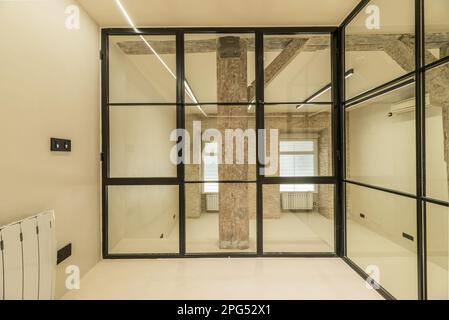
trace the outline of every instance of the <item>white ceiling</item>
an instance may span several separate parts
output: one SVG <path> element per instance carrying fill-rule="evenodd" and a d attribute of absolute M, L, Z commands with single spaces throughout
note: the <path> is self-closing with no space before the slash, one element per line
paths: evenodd
<path fill-rule="evenodd" d="M 361 0 L 120 0 L 137 26 L 261 26 L 308 26 L 315 25 L 331 26 L 340 24 L 343 20 Z M 124 27 L 129 26 L 116 4 L 114 0 L 78 0 L 91 17 L 102 27 Z"/>

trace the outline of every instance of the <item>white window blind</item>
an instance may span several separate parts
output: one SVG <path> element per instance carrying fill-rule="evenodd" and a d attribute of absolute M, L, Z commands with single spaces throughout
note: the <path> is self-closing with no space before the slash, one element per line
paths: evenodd
<path fill-rule="evenodd" d="M 293 177 L 312 176 L 316 175 L 316 150 L 315 146 L 316 144 L 314 140 L 285 140 L 280 142 L 280 158 L 279 162 L 280 166 L 280 177 Z M 311 192 L 315 191 L 315 184 L 283 184 L 279 186 L 281 192 Z"/>
<path fill-rule="evenodd" d="M 217 143 L 212 142 L 210 143 L 206 143 L 204 147 L 203 158 L 203 180 L 206 181 L 218 181 L 218 147 Z M 211 183 L 204 183 L 204 190 L 203 188 L 204 193 L 218 193 L 218 189 L 219 187 L 217 182 Z"/>

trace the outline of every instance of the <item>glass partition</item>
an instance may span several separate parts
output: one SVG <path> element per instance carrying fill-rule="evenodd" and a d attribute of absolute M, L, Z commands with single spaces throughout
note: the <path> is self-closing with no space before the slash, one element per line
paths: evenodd
<path fill-rule="evenodd" d="M 110 253 L 117 254 L 179 253 L 179 236 L 178 232 L 179 220 L 179 204 L 178 200 L 179 196 L 178 186 L 158 185 L 150 186 L 109 186 L 107 195 L 108 199 L 109 219 L 108 232 L 108 247 Z"/>
<path fill-rule="evenodd" d="M 327 34 L 318 35 L 310 34 L 287 34 L 283 35 L 264 35 L 264 64 L 265 102 L 311 102 L 313 101 L 328 102 L 332 101 L 331 88 L 331 69 L 330 36 Z"/>
<path fill-rule="evenodd" d="M 241 253 L 256 252 L 256 183 L 188 183 L 185 185 L 186 211 L 186 253 Z"/>
<path fill-rule="evenodd" d="M 372 0 L 349 24 L 345 30 L 345 56 L 346 70 L 353 69 L 355 74 L 346 80 L 346 100 L 410 72 L 415 69 L 415 0 Z"/>
<path fill-rule="evenodd" d="M 232 102 L 238 103 L 247 102 L 254 100 L 248 93 L 251 86 L 255 86 L 255 35 L 250 33 L 237 34 L 225 33 L 221 34 L 217 33 L 202 33 L 200 34 L 186 34 L 184 38 L 186 83 L 185 100 L 188 103 L 200 103 L 209 102 L 213 103 Z"/>
<path fill-rule="evenodd" d="M 373 98 L 359 104 L 352 105 L 346 109 L 346 177 L 350 180 L 367 184 L 414 194 L 416 190 L 416 166 L 415 129 L 416 125 L 415 116 L 415 87 L 413 83 L 396 90 Z"/>
<path fill-rule="evenodd" d="M 449 300 L 449 253 L 448 249 L 449 245 L 449 208 L 431 203 L 427 203 L 427 224 L 427 272 L 428 294 L 428 299 L 443 300 Z"/>
<path fill-rule="evenodd" d="M 263 186 L 263 211 L 264 251 L 269 252 L 334 252 L 334 185 L 310 184 L 270 184 Z"/>
<path fill-rule="evenodd" d="M 427 51 L 425 58 L 426 63 L 430 63 L 449 56 L 449 2 L 445 0 L 424 0 L 425 24 L 425 47 Z"/>
<path fill-rule="evenodd" d="M 449 95 L 446 89 L 449 88 L 449 63 L 427 71 L 425 75 L 426 83 L 426 156 L 426 196 L 439 200 L 448 201 L 449 197 L 448 189 L 449 183 L 448 168 L 449 170 L 449 135 Z"/>
<path fill-rule="evenodd" d="M 333 172 L 332 145 L 332 109 L 330 105 L 306 105 L 276 104 L 274 105 L 266 105 L 264 109 L 264 126 L 266 130 L 266 157 L 265 176 L 280 177 L 295 177 L 332 176 Z"/>
<path fill-rule="evenodd" d="M 128 35 L 124 36 L 109 36 L 109 102 L 114 103 L 176 103 L 176 44 L 174 35 Z"/>
<path fill-rule="evenodd" d="M 177 171 L 176 163 L 171 161 L 170 157 L 170 153 L 176 142 L 169 139 L 172 131 L 176 130 L 176 106 L 166 105 L 159 106 L 155 105 L 149 106 L 111 106 L 109 114 L 110 120 L 109 130 L 110 144 L 110 177 L 177 177 Z"/>
<path fill-rule="evenodd" d="M 350 184 L 346 184 L 347 247 L 347 256 L 396 298 L 401 299 L 417 299 L 417 276 L 416 201 L 413 199 Z"/>

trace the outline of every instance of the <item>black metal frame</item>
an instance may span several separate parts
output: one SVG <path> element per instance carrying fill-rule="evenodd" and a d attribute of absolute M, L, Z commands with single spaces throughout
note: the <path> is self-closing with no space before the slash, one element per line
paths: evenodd
<path fill-rule="evenodd" d="M 430 198 L 426 194 L 426 162 L 425 109 L 425 72 L 449 63 L 449 56 L 428 64 L 424 61 L 425 53 L 425 41 L 424 0 L 415 0 L 415 70 L 377 87 L 367 91 L 355 97 L 345 100 L 344 79 L 341 79 L 341 92 L 343 99 L 342 110 L 397 89 L 411 83 L 415 83 L 416 109 L 416 194 L 412 194 L 346 179 L 346 173 L 343 174 L 342 181 L 343 194 L 341 195 L 342 201 L 342 214 L 346 225 L 345 184 L 351 184 L 416 200 L 417 242 L 417 265 L 418 299 L 423 300 L 427 299 L 426 226 L 426 204 L 430 203 L 442 206 L 449 207 L 449 202 Z M 347 26 L 370 2 L 370 0 L 362 0 L 356 8 L 340 26 L 340 31 L 343 35 L 341 42 L 341 63 L 345 65 L 344 56 L 344 33 Z M 345 238 L 343 259 L 357 272 L 365 279 L 369 276 L 347 256 L 347 243 Z M 380 286 L 379 293 L 387 299 L 395 299 L 388 291 Z M 345 171 L 344 151 L 341 171 Z M 341 150 L 345 150 L 344 146 L 346 139 L 342 138 L 343 146 Z M 344 126 L 344 113 L 340 122 Z M 347 233 L 343 232 L 346 238 Z"/>
<path fill-rule="evenodd" d="M 365 279 L 369 276 L 347 256 L 346 205 L 345 184 L 358 185 L 367 188 L 414 199 L 417 203 L 417 237 L 418 291 L 419 299 L 427 299 L 426 258 L 426 203 L 449 207 L 449 202 L 426 197 L 425 142 L 425 72 L 449 62 L 449 56 L 426 65 L 424 58 L 425 43 L 424 16 L 424 0 L 415 0 L 415 9 L 416 63 L 414 71 L 349 99 L 345 100 L 345 30 L 349 23 L 369 4 L 371 0 L 361 0 L 359 4 L 338 27 L 289 27 L 261 28 L 257 27 L 215 28 L 145 28 L 138 30 L 144 35 L 176 35 L 176 64 L 177 86 L 176 103 L 109 103 L 109 63 L 108 58 L 109 35 L 136 35 L 135 31 L 130 28 L 102 29 L 102 86 L 102 203 L 103 257 L 109 259 L 172 258 L 187 257 L 191 258 L 222 257 L 340 257 L 352 268 Z M 257 210 L 257 251 L 253 253 L 186 253 L 185 224 L 185 183 L 203 183 L 204 181 L 184 181 L 184 165 L 178 165 L 176 178 L 109 178 L 109 106 L 168 105 L 177 106 L 177 128 L 185 128 L 184 107 L 197 104 L 184 102 L 184 37 L 185 33 L 251 33 L 255 35 L 256 98 L 253 103 L 240 103 L 244 105 L 252 104 L 256 106 L 256 128 L 264 129 L 264 105 L 291 104 L 332 105 L 333 163 L 333 175 L 326 177 L 308 177 L 300 178 L 264 177 L 262 163 L 257 162 L 257 176 L 255 181 L 220 181 L 220 183 L 255 183 L 257 190 L 256 204 Z M 411 194 L 346 179 L 345 154 L 345 109 L 401 87 L 415 81 L 416 95 L 416 194 Z M 263 184 L 310 183 L 334 185 L 335 253 L 265 253 L 263 249 Z M 107 189 L 108 185 L 179 185 L 179 225 L 180 229 L 179 246 L 179 254 L 109 254 L 108 249 L 108 208 Z M 327 34 L 331 35 L 332 83 L 332 102 L 264 102 L 264 82 L 263 47 L 264 35 L 277 34 L 297 34 L 295 33 L 318 34 Z M 378 292 L 387 299 L 395 299 L 386 289 L 379 286 Z M 235 105 L 239 103 L 204 102 L 200 105 Z M 257 141 L 257 152 L 265 146 Z"/>
<path fill-rule="evenodd" d="M 339 95 L 333 95 L 333 101 L 325 102 L 309 102 L 305 101 L 285 102 L 264 102 L 264 56 L 263 47 L 264 35 L 291 34 L 328 34 L 331 39 L 331 47 L 332 53 L 337 52 L 339 38 L 335 35 L 339 32 L 339 27 L 278 27 L 270 28 L 247 27 L 243 28 L 141 28 L 137 34 L 133 28 L 112 28 L 102 29 L 102 69 L 102 170 L 102 248 L 103 258 L 110 259 L 170 258 L 190 257 L 194 258 L 203 257 L 331 257 L 338 257 L 341 251 L 340 242 L 342 235 L 338 233 L 342 222 L 340 208 L 337 204 L 340 180 L 338 175 L 339 157 L 333 156 L 333 176 L 282 178 L 284 177 L 265 177 L 263 173 L 263 164 L 258 161 L 256 165 L 257 176 L 255 181 L 219 181 L 219 183 L 255 183 L 257 192 L 256 200 L 257 242 L 257 251 L 253 253 L 186 253 L 185 220 L 185 185 L 191 183 L 204 183 L 204 181 L 184 181 L 184 164 L 179 164 L 177 170 L 177 177 L 169 178 L 154 177 L 150 178 L 110 178 L 109 173 L 109 108 L 113 106 L 160 105 L 167 105 L 176 106 L 177 114 L 177 128 L 185 128 L 184 107 L 198 104 L 185 102 L 184 93 L 184 81 L 185 77 L 184 62 L 184 35 L 199 33 L 251 33 L 255 35 L 256 98 L 254 103 L 246 103 L 200 102 L 201 105 L 245 105 L 252 104 L 256 106 L 256 129 L 264 129 L 264 105 L 270 105 L 291 104 L 332 105 L 333 150 L 339 149 L 335 135 L 340 128 L 338 123 L 340 116 L 339 101 L 334 99 Z M 335 252 L 275 253 L 263 251 L 263 184 L 309 183 L 334 185 L 335 248 Z M 107 187 L 116 185 L 179 185 L 179 254 L 111 254 L 108 250 L 108 210 Z M 170 103 L 109 103 L 109 36 L 122 35 L 176 35 L 176 102 Z M 338 60 L 332 58 L 332 86 L 338 88 Z M 265 145 L 259 142 L 259 138 L 257 134 L 257 153 Z"/>

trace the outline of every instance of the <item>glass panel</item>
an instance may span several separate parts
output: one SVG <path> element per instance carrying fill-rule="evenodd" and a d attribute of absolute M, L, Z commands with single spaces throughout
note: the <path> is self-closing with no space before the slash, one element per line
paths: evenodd
<path fill-rule="evenodd" d="M 425 22 L 426 44 L 426 48 L 428 51 L 426 54 L 426 63 L 430 63 L 436 60 L 449 56 L 449 2 L 446 0 L 424 0 L 425 10 Z"/>
<path fill-rule="evenodd" d="M 256 142 L 255 119 L 255 107 L 220 105 L 208 105 L 200 107 L 196 106 L 185 106 L 186 129 L 190 137 L 190 152 L 189 162 L 185 167 L 185 181 L 228 181 L 233 180 L 256 181 Z M 207 163 L 212 160 L 212 164 Z"/>
<path fill-rule="evenodd" d="M 248 92 L 255 79 L 255 54 L 254 50 L 255 42 L 254 34 L 185 34 L 185 58 L 186 92 L 185 99 L 187 103 L 208 102 L 246 102 L 251 101 Z"/>
<path fill-rule="evenodd" d="M 177 177 L 176 163 L 173 163 L 170 158 L 170 152 L 176 143 L 170 140 L 171 131 L 176 129 L 176 106 L 132 106 L 121 107 L 115 106 L 110 108 L 110 177 Z"/>
<path fill-rule="evenodd" d="M 155 102 L 160 103 L 165 102 L 176 103 L 176 43 L 174 35 L 160 36 L 146 36 L 109 36 L 109 101 L 112 103 L 144 103 Z"/>
<path fill-rule="evenodd" d="M 449 300 L 449 255 L 448 251 L 449 243 L 449 208 L 429 203 L 427 203 L 427 271 L 428 299 L 441 300 Z"/>
<path fill-rule="evenodd" d="M 312 185 L 315 190 L 307 191 L 308 185 L 281 185 L 272 184 L 263 186 L 263 212 L 264 252 L 334 252 L 334 185 Z M 297 186 L 296 190 L 283 191 L 283 186 L 287 187 L 292 186 Z"/>
<path fill-rule="evenodd" d="M 449 100 L 449 64 L 437 67 L 426 72 L 425 78 L 426 82 L 426 176 L 427 185 L 426 192 L 428 197 L 446 201 L 449 200 L 448 190 L 449 182 L 448 170 L 449 170 Z"/>
<path fill-rule="evenodd" d="M 416 200 L 354 185 L 346 184 L 347 228 L 347 255 L 353 261 L 396 298 L 401 299 L 417 299 L 417 269 L 416 236 Z"/>
<path fill-rule="evenodd" d="M 315 101 L 324 101 L 328 102 L 332 101 L 331 88 L 331 66 L 330 43 L 330 35 L 325 34 L 321 35 L 301 34 L 291 34 L 287 35 L 268 35 L 264 36 L 264 53 L 265 97 L 265 102 L 294 102 Z"/>
<path fill-rule="evenodd" d="M 266 157 L 265 176 L 272 176 L 291 177 L 310 176 L 332 176 L 332 121 L 331 106 L 327 105 L 265 105 L 266 152 Z"/>
<path fill-rule="evenodd" d="M 414 70 L 415 64 L 414 40 L 415 18 L 414 0 L 372 0 L 366 8 L 360 12 L 346 28 L 345 48 L 346 64 L 346 70 L 354 69 L 354 75 L 346 80 L 346 100 L 363 92 L 376 87 Z"/>
<path fill-rule="evenodd" d="M 415 89 L 413 84 L 346 109 L 346 155 L 347 177 L 351 180 L 410 193 L 415 193 L 416 187 L 415 183 L 416 179 L 415 124 Z"/>
<path fill-rule="evenodd" d="M 179 242 L 178 237 L 179 232 L 178 215 L 179 208 L 178 201 L 179 197 L 178 186 L 159 185 L 155 186 L 108 186 L 108 244 L 110 253 L 178 253 Z"/>
<path fill-rule="evenodd" d="M 189 253 L 220 253 L 237 252 L 241 253 L 256 252 L 256 183 L 222 183 L 218 184 L 218 192 L 204 192 L 204 184 L 198 183 L 188 183 L 185 185 L 186 213 L 186 251 Z"/>

